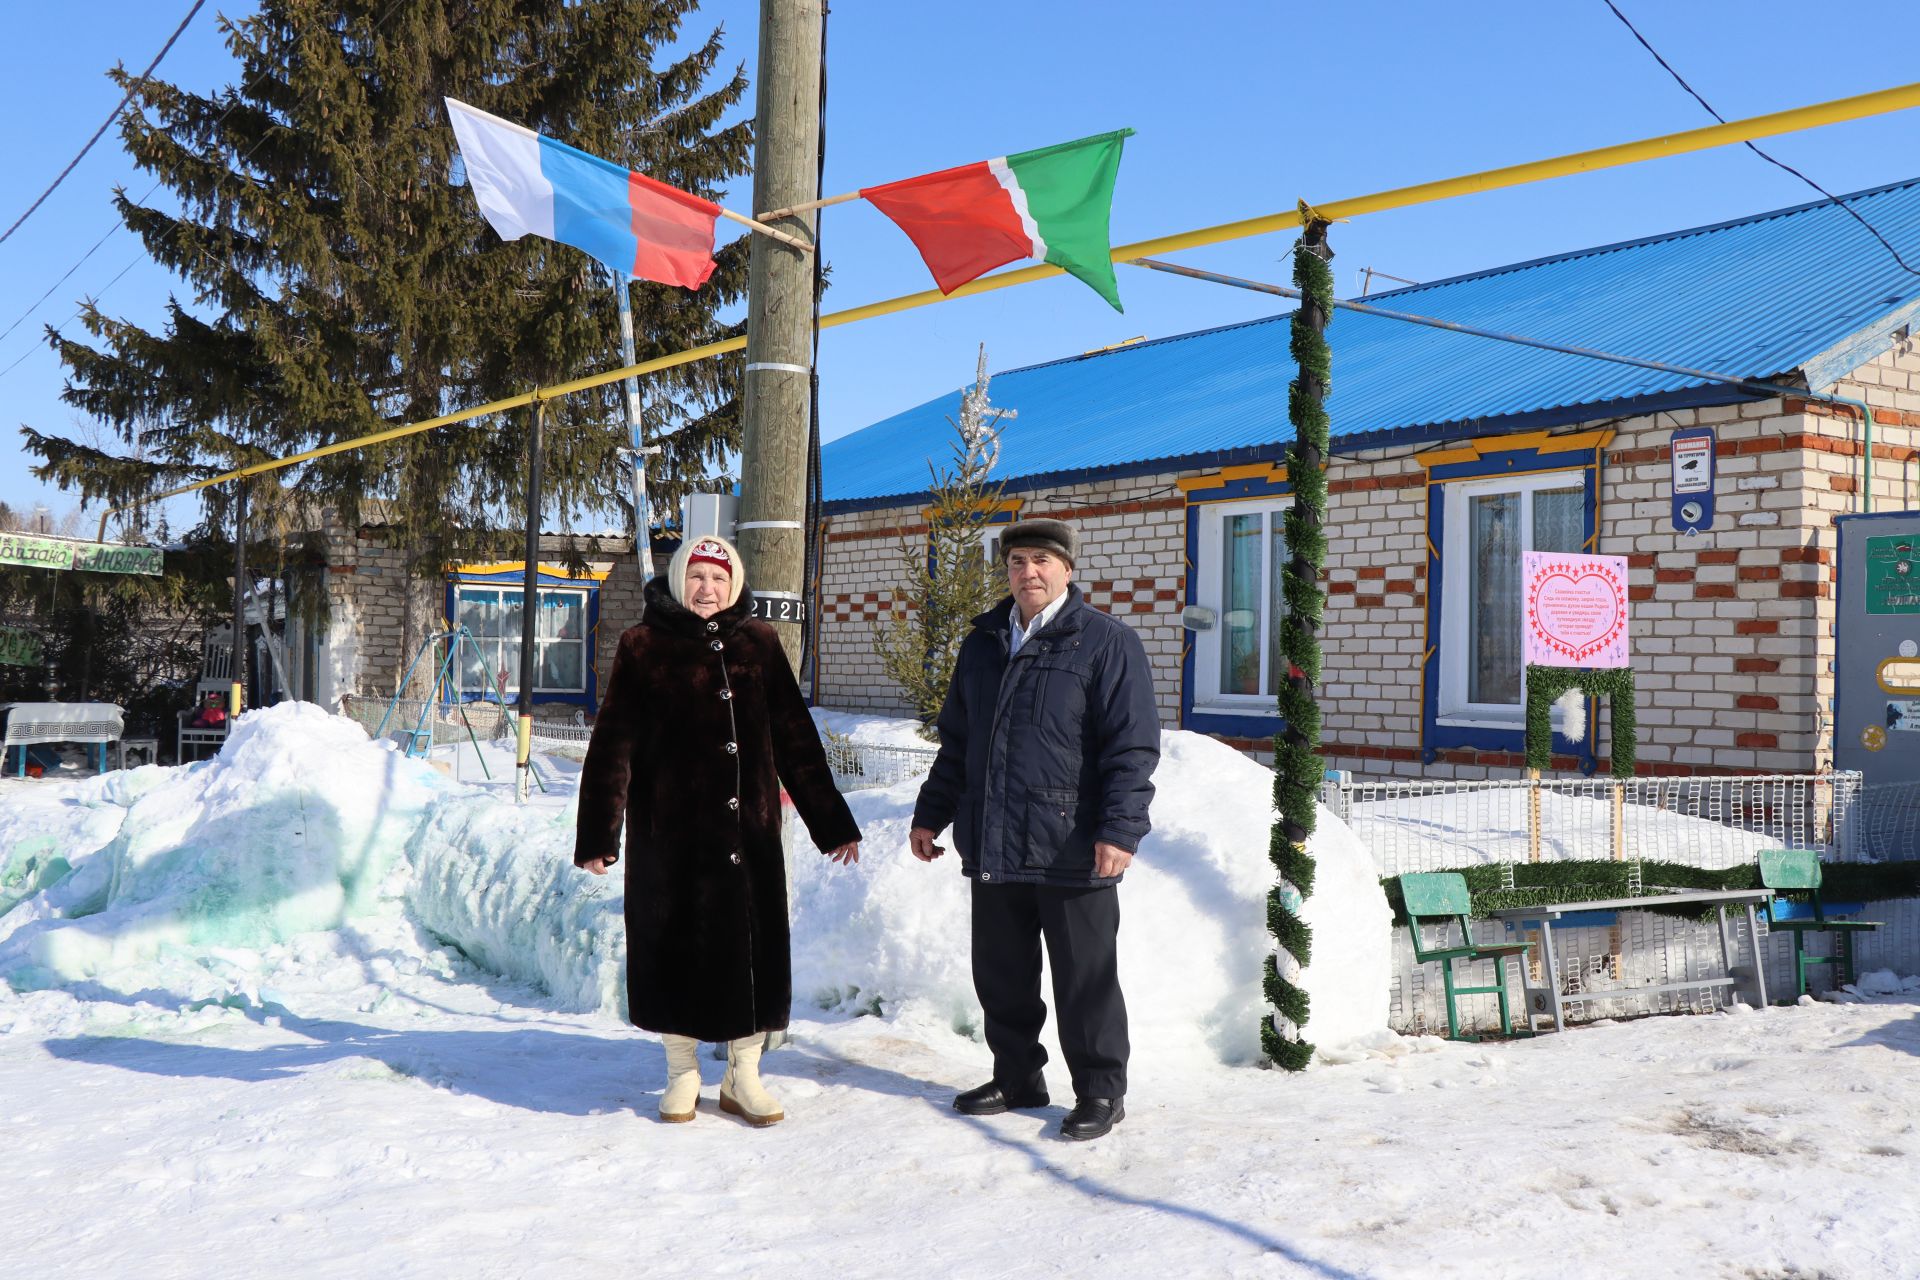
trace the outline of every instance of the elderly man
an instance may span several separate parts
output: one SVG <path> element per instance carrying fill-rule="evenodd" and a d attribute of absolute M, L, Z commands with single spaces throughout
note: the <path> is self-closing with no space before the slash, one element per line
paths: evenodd
<path fill-rule="evenodd" d="M 1159 757 L 1159 726 L 1145 648 L 1130 627 L 1089 606 L 1071 580 L 1077 547 L 1075 531 L 1063 521 L 1036 519 L 1010 525 L 1000 544 L 1012 595 L 972 623 L 939 717 L 940 753 L 918 796 L 910 839 L 915 857 L 930 862 L 945 851 L 933 841 L 951 822 L 963 873 L 972 879 L 972 968 L 995 1066 L 992 1081 L 955 1097 L 955 1109 L 972 1116 L 1048 1105 L 1040 1037 L 1047 1011 L 1041 995 L 1042 939 L 1051 963 L 1059 1035 L 1077 1102 L 1061 1126 L 1063 1137 L 1081 1140 L 1101 1137 L 1123 1118 L 1129 1048 L 1126 1013 L 1117 973 L 1118 884 L 1149 828 L 1150 779 Z"/>

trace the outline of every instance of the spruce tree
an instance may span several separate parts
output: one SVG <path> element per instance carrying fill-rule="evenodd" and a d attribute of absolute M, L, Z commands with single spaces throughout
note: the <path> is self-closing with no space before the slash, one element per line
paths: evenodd
<path fill-rule="evenodd" d="M 144 206 L 119 193 L 119 213 L 149 252 L 188 284 L 153 331 L 86 306 L 82 318 L 93 342 L 51 337 L 69 372 L 66 400 L 111 426 L 129 447 L 119 454 L 23 427 L 42 478 L 115 505 L 225 469 L 449 412 L 619 364 L 614 296 L 606 272 L 576 249 L 531 237 L 506 244 L 482 220 L 461 168 L 442 98 L 449 95 L 709 198 L 749 167 L 750 122 L 723 122 L 746 88 L 743 70 L 722 70 L 722 31 L 714 30 L 678 60 L 656 68 L 655 52 L 678 40 L 695 0 L 264 0 L 256 16 L 224 25 L 237 68 L 233 85 L 209 96 L 116 70 L 114 79 L 135 93 L 121 132 L 135 163 L 158 178 L 173 200 Z M 251 506 L 263 518 L 296 502 L 306 520 L 324 503 L 351 525 L 367 514 L 397 526 L 426 574 L 457 556 L 499 549 L 480 533 L 521 519 L 527 422 L 520 412 L 331 456 L 253 483 Z M 738 445 L 732 401 L 738 362 L 701 362 L 654 375 L 645 386 L 650 433 L 667 451 L 654 465 L 652 495 L 664 511 Z M 612 386 L 549 403 L 545 468 L 547 523 L 629 508 L 620 389 Z M 634 286 L 636 342 L 641 360 L 726 336 L 715 313 L 744 293 L 746 246 L 723 248 L 715 274 L 697 294 L 653 283 Z M 204 492 L 207 517 L 224 524 L 232 485 Z"/>
<path fill-rule="evenodd" d="M 975 385 L 964 394 L 956 432 L 951 465 L 932 470 L 927 543 L 902 542 L 902 586 L 894 592 L 890 613 L 876 625 L 874 645 L 884 674 L 898 686 L 923 723 L 922 734 L 932 737 L 931 722 L 941 709 L 956 666 L 958 653 L 975 617 L 989 608 L 1006 592 L 998 568 L 983 556 L 983 538 L 999 502 L 1002 486 L 988 480 L 999 450 L 997 425 L 1016 413 L 990 406 L 985 345 L 979 351 Z"/>

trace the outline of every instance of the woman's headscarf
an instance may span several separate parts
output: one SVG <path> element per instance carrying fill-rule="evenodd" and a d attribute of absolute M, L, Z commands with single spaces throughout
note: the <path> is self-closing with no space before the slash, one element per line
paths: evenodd
<path fill-rule="evenodd" d="M 708 534 L 684 541 L 671 559 L 667 572 L 667 585 L 675 602 L 686 607 L 685 590 L 686 575 L 692 564 L 700 562 L 717 564 L 729 573 L 729 587 L 724 607 L 730 608 L 737 603 L 744 588 L 746 575 L 743 561 L 738 550 L 727 540 L 716 535 Z"/>

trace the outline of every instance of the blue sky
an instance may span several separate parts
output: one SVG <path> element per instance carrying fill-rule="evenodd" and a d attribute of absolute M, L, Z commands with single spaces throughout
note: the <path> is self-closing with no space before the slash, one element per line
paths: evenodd
<path fill-rule="evenodd" d="M 839 0 L 831 15 L 827 191 L 836 192 L 1123 126 L 1133 127 L 1116 193 L 1112 238 L 1119 243 L 1469 172 L 1711 123 L 1598 0 L 1498 0 L 1448 5 L 1356 0 L 1335 7 L 1211 0 L 1175 5 L 1143 0 L 973 0 L 965 6 Z M 1802 202 L 1815 193 L 1743 148 L 1736 147 L 1361 218 L 1333 229 L 1339 290 L 1356 295 L 1363 266 L 1420 281 Z M 823 429 L 829 439 L 965 384 L 983 340 L 997 370 L 1069 355 L 1144 334 L 1155 337 L 1272 313 L 1271 299 L 1121 267 L 1124 316 L 1071 279 L 1042 282 L 827 332 L 822 345 Z M 1818 7 L 1782 0 L 1615 1 L 1728 119 L 1919 80 L 1920 5 L 1870 0 Z M 92 0 L 84 5 L 22 7 L 12 20 L 13 62 L 0 87 L 0 111 L 14 121 L 0 227 L 23 211 L 119 99 L 102 72 L 117 59 L 142 68 L 186 11 L 190 0 Z M 59 399 L 64 370 L 43 343 L 44 324 L 67 326 L 82 296 L 99 295 L 108 313 L 152 325 L 178 285 L 121 232 L 72 273 L 29 320 L 0 342 L 0 379 L 0 501 L 70 512 L 75 500 L 30 478 L 14 424 L 67 433 L 97 429 Z M 113 225 L 112 188 L 148 189 L 109 134 L 22 229 L 0 248 L 0 329 L 10 325 Z M 1761 144 L 1838 193 L 1920 174 L 1920 110 L 1770 140 Z M 903 235 L 859 202 L 827 211 L 822 236 L 835 273 L 829 310 L 928 288 L 926 272 Z M 199 89 L 230 83 L 234 71 L 208 6 L 158 73 Z M 1188 264 L 1284 283 L 1288 235 L 1276 235 L 1179 255 Z M 734 56 L 753 67 L 757 3 L 715 0 L 694 16 L 694 28 L 724 22 Z"/>

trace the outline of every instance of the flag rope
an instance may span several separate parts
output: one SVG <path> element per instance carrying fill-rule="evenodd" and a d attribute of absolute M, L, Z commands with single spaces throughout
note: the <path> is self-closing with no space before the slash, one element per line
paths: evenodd
<path fill-rule="evenodd" d="M 1920 106 L 1920 82 L 1690 130 L 1360 196 L 1315 207 L 1317 217 L 1333 221 L 1644 161 L 1880 115 Z M 529 405 L 537 399 L 575 394 L 624 379 L 713 358 L 746 347 L 744 336 L 707 344 L 458 411 L 237 469 L 103 511 L 98 529 L 104 540 L 107 519 L 116 513 L 227 482 Z M 1061 267 L 1043 263 L 974 279 L 946 295 L 933 288 L 820 316 L 819 328 L 831 328 L 1065 274 Z M 1237 240 L 1302 226 L 1299 208 L 1114 247 L 1111 261 L 1122 262 Z"/>

